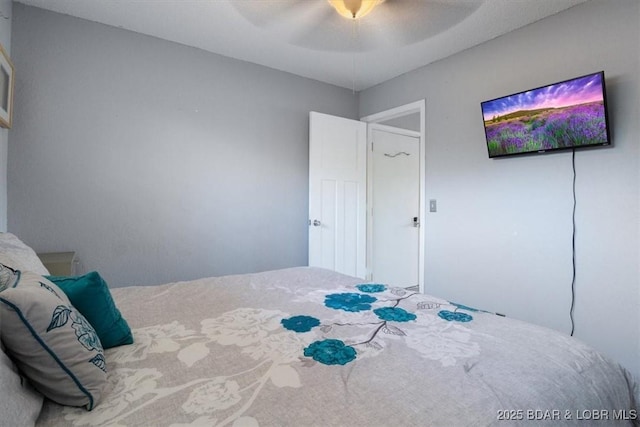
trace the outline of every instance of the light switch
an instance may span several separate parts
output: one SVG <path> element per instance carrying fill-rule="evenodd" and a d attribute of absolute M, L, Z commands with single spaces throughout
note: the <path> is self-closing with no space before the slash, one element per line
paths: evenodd
<path fill-rule="evenodd" d="M 437 203 L 436 199 L 430 199 L 429 202 L 429 211 L 432 212 L 437 212 Z"/>

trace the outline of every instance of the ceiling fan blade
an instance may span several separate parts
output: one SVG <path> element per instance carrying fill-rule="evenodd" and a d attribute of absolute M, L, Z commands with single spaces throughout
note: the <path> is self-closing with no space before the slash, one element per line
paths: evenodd
<path fill-rule="evenodd" d="M 322 12 L 318 12 L 314 20 L 304 27 L 291 34 L 289 40 L 292 44 L 317 50 L 340 51 L 346 51 L 357 50 L 353 44 L 353 22 L 348 20 L 341 16 L 331 7 L 327 7 Z"/>
<path fill-rule="evenodd" d="M 370 14 L 354 22 L 339 15 L 327 0 L 229 0 L 230 4 L 246 19 L 258 28 L 268 29 L 270 34 L 283 39 L 294 45 L 317 50 L 353 52 L 359 52 L 388 47 L 408 45 L 434 36 L 450 28 L 463 20 L 480 7 L 484 0 L 387 0 L 378 5 Z"/>
<path fill-rule="evenodd" d="M 373 11 L 368 21 L 363 20 L 363 33 L 369 37 L 374 36 L 365 33 L 383 31 L 388 45 L 408 45 L 434 36 L 456 25 L 477 10 L 482 4 L 484 0 L 386 0 Z"/>
<path fill-rule="evenodd" d="M 297 21 L 313 15 L 314 11 L 322 10 L 324 5 L 320 1 L 298 0 L 229 0 L 232 7 L 246 19 L 257 27 L 264 28 L 268 27 L 278 29 L 278 27 L 286 27 L 292 25 Z"/>

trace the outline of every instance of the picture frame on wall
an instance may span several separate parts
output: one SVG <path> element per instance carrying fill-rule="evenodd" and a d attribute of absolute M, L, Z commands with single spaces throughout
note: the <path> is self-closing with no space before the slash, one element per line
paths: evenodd
<path fill-rule="evenodd" d="M 12 125 L 13 107 L 14 77 L 14 67 L 12 62 L 2 45 L 0 45 L 0 127 L 10 129 Z"/>

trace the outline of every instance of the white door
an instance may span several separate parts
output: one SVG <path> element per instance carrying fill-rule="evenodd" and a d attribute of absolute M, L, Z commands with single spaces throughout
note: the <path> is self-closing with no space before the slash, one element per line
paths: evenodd
<path fill-rule="evenodd" d="M 419 285 L 419 255 L 420 235 L 419 231 L 420 205 L 420 138 L 381 129 L 372 128 L 371 179 L 371 245 L 371 277 L 373 281 L 403 287 Z"/>
<path fill-rule="evenodd" d="M 364 278 L 366 259 L 366 123 L 319 113 L 310 112 L 309 168 L 309 265 L 326 268 L 349 275 Z"/>

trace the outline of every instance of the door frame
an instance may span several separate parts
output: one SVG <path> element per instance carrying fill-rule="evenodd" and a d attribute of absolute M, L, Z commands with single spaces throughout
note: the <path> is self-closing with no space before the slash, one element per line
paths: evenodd
<path fill-rule="evenodd" d="M 425 187 L 426 177 L 426 150 L 425 129 L 426 101 L 423 99 L 418 101 L 366 116 L 359 120 L 367 123 L 367 174 L 371 177 L 370 168 L 372 164 L 371 158 L 372 124 L 378 129 L 396 132 L 402 131 L 406 135 L 419 137 L 419 220 L 420 224 L 419 231 L 419 246 L 418 261 L 419 269 L 418 273 L 419 289 L 421 293 L 425 292 L 424 278 L 425 274 L 425 245 L 426 191 Z M 383 122 L 415 113 L 419 113 L 420 128 L 418 132 L 378 124 Z M 367 277 L 370 278 L 371 270 L 370 248 L 371 242 L 371 227 L 367 225 Z M 372 189 L 370 187 L 371 180 L 367 178 L 367 199 L 371 200 Z M 370 223 L 371 206 L 367 206 L 367 223 Z"/>

